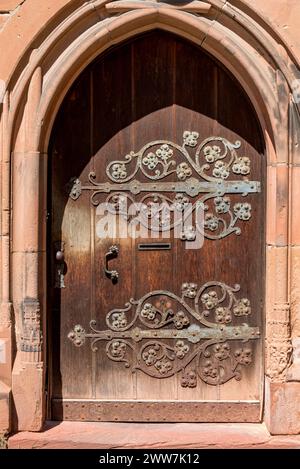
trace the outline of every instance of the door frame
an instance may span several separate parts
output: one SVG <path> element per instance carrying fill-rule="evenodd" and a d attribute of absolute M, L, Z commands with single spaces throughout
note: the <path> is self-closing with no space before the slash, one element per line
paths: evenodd
<path fill-rule="evenodd" d="M 259 371 L 256 378 L 259 382 L 259 397 L 254 399 L 239 396 L 223 398 L 219 402 L 216 397 L 207 400 L 186 398 L 182 396 L 182 400 L 176 401 L 171 397 L 155 402 L 150 397 L 142 399 L 124 398 L 115 398 L 113 400 L 108 396 L 105 398 L 79 397 L 78 395 L 66 397 L 63 392 L 61 396 L 53 397 L 52 386 L 52 380 L 59 382 L 66 382 L 66 378 L 55 378 L 54 373 L 59 373 L 58 352 L 56 352 L 55 362 L 52 362 L 52 344 L 55 344 L 55 335 L 52 336 L 51 330 L 51 326 L 55 318 L 63 317 L 65 314 L 61 316 L 56 309 L 54 311 L 50 301 L 49 301 L 47 318 L 48 328 L 48 370 L 47 381 L 48 385 L 47 416 L 49 420 L 81 420 L 108 421 L 139 421 L 158 422 L 162 421 L 185 422 L 245 422 L 252 423 L 261 421 L 263 406 L 264 362 L 263 348 L 265 320 L 264 319 L 265 309 L 263 304 L 262 309 L 262 317 L 257 318 L 262 324 L 261 331 L 259 339 L 260 343 L 255 354 L 255 361 L 260 362 Z M 51 299 L 51 294 L 58 297 L 67 293 L 65 290 L 61 290 L 56 287 L 53 291 L 54 277 L 54 273 L 51 268 L 55 270 L 55 265 L 53 265 L 55 246 L 64 244 L 69 245 L 68 237 L 63 236 L 60 242 L 55 241 L 60 238 L 58 227 L 56 227 L 57 234 L 53 237 L 51 226 L 52 220 L 52 214 L 55 220 L 55 207 L 52 195 L 52 189 L 56 176 L 53 166 L 55 157 L 54 149 L 55 145 L 56 134 L 60 127 L 64 128 L 65 115 L 60 112 L 59 124 L 55 123 L 48 154 L 48 211 L 51 215 L 49 220 L 47 250 L 48 248 L 48 300 Z M 92 74 L 95 69 L 107 56 L 112 58 L 116 52 L 118 54 L 119 47 L 122 50 L 128 46 L 138 43 L 139 39 L 146 41 L 152 39 L 152 31 L 140 34 L 115 45 L 96 58 L 83 73 L 88 73 Z M 262 285 L 262 290 L 264 289 L 265 279 L 265 255 L 263 247 L 265 236 L 265 222 L 260 222 L 259 218 L 256 218 L 252 221 L 259 227 L 260 233 L 256 241 L 259 245 L 258 251 L 261 253 L 261 265 L 259 268 Z M 263 183 L 261 190 L 258 195 L 263 214 L 265 211 L 265 197 L 266 189 L 264 183 L 265 179 L 266 167 L 264 149 L 260 149 L 262 159 L 261 168 L 261 179 Z M 257 139 L 259 138 L 262 147 L 263 141 L 263 137 L 254 108 L 252 107 L 251 102 L 247 100 L 247 116 L 251 119 L 255 119 L 257 126 Z M 212 57 L 206 52 L 202 51 L 199 46 L 192 44 L 195 50 L 191 49 L 191 54 L 202 53 L 206 56 L 207 63 L 213 63 L 217 69 L 222 71 L 224 68 L 216 59 Z M 229 79 L 236 88 L 241 87 L 234 77 L 224 70 Z M 108 358 L 99 351 L 91 361 L 93 362 Z M 96 170 L 99 182 L 105 182 L 109 181 L 99 170 Z M 89 327 L 84 318 L 76 319 L 85 328 Z M 162 36 L 168 39 L 174 38 L 174 43 L 177 36 L 172 34 L 171 36 Z M 62 336 L 62 348 L 67 334 L 67 330 Z M 110 308 L 121 308 L 122 304 L 117 303 Z M 90 83 L 95 82 L 97 77 L 90 76 Z M 97 79 L 97 86 L 101 88 L 103 83 Z M 76 214 L 76 206 L 72 200 L 71 205 Z M 96 152 L 96 161 L 99 157 L 100 147 Z M 109 245 L 116 242 L 112 239 L 107 241 Z M 59 172 L 64 173 L 65 166 L 62 166 Z M 200 133 L 199 140 L 204 140 L 204 136 Z M 66 255 L 66 262 L 71 261 L 68 255 Z M 198 256 L 203 255 L 203 251 L 199 250 Z M 110 99 L 109 106 L 115 105 Z M 97 108 L 97 102 L 94 102 L 93 107 Z M 225 243 L 230 236 L 223 240 L 222 243 Z M 69 138 L 64 132 L 64 139 Z M 138 173 L 133 177 L 138 179 Z M 259 294 L 264 297 L 264 291 Z M 72 284 L 71 279 L 66 282 Z M 92 329 L 86 332 L 93 333 Z M 60 352 L 61 358 L 65 355 Z M 248 97 L 243 93 L 244 99 Z M 83 347 L 88 347 L 87 342 Z M 58 334 L 58 328 L 56 328 L 56 334 Z M 153 134 L 151 139 L 155 140 Z M 56 384 L 56 394 L 57 390 L 58 384 Z M 65 101 L 61 106 L 65 106 Z M 81 180 L 81 175 L 77 175 Z M 212 391 L 215 386 L 211 386 Z M 84 81 L 88 84 L 89 80 Z M 120 156 L 118 159 L 124 159 Z M 190 46 L 190 42 L 186 43 Z M 143 141 L 143 145 L 147 142 Z M 180 144 L 180 140 L 176 143 Z M 130 151 L 128 147 L 126 151 Z M 118 410 L 114 410 L 117 406 Z M 110 285 L 110 282 L 105 284 Z M 222 134 L 220 136 L 226 136 Z"/>
<path fill-rule="evenodd" d="M 10 154 L 12 158 L 12 197 L 13 207 L 11 228 L 7 240 L 11 239 L 11 254 L 4 248 L 4 278 L 9 280 L 5 284 L 2 314 L 4 318 L 11 318 L 13 309 L 16 328 L 17 351 L 12 345 L 12 354 L 15 358 L 12 375 L 12 389 L 16 416 L 14 423 L 19 430 L 40 430 L 44 422 L 46 389 L 45 384 L 47 330 L 46 231 L 47 189 L 47 152 L 54 119 L 67 90 L 86 65 L 110 46 L 145 31 L 158 28 L 173 32 L 201 46 L 217 59 L 234 74 L 248 95 L 257 113 L 265 139 L 267 164 L 266 257 L 266 320 L 265 421 L 272 432 L 282 432 L 285 428 L 282 420 L 277 421 L 273 410 L 280 405 L 276 395 L 279 384 L 285 382 L 292 352 L 290 318 L 292 263 L 293 226 L 292 221 L 292 198 L 296 199 L 295 185 L 291 184 L 298 173 L 292 165 L 296 160 L 299 150 L 292 145 L 300 125 L 298 108 L 291 98 L 294 75 L 285 65 L 285 56 L 278 56 L 274 40 L 266 31 L 257 31 L 255 19 L 247 17 L 248 22 L 242 26 L 243 12 L 239 15 L 229 4 L 229 12 L 235 12 L 232 18 L 229 13 L 215 21 L 209 15 L 210 6 L 201 2 L 196 12 L 203 16 L 194 16 L 188 4 L 181 8 L 141 4 L 136 8 L 130 4 L 118 10 L 116 5 L 99 2 L 96 7 L 88 5 L 67 15 L 68 21 L 53 25 L 54 34 L 43 39 L 43 46 L 32 58 L 26 71 L 20 77 L 9 107 L 7 94 L 3 106 L 4 131 L 11 137 L 6 139 L 5 156 L 8 181 L 10 180 Z M 254 32 L 251 39 L 245 34 L 248 28 Z M 106 11 L 99 22 L 98 13 Z M 24 394 L 29 401 L 24 406 Z M 120 16 L 114 16 L 116 11 L 120 12 Z"/>

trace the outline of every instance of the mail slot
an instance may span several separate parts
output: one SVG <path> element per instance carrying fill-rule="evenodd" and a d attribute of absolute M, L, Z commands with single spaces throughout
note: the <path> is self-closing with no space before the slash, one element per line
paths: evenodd
<path fill-rule="evenodd" d="M 171 248 L 171 243 L 140 243 L 138 246 L 138 250 L 142 251 L 157 250 L 170 250 Z"/>

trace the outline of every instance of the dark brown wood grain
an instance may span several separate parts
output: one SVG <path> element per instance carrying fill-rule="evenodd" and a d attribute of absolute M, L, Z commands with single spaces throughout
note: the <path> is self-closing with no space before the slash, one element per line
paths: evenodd
<path fill-rule="evenodd" d="M 138 299 L 151 290 L 167 290 L 179 295 L 182 283 L 191 282 L 201 285 L 213 280 L 231 285 L 241 284 L 240 297 L 250 298 L 252 306 L 252 315 L 246 318 L 248 325 L 263 329 L 264 297 L 265 164 L 263 142 L 257 118 L 249 100 L 235 79 L 216 61 L 199 48 L 169 33 L 154 31 L 110 50 L 91 64 L 78 78 L 66 96 L 56 120 L 51 141 L 51 227 L 49 231 L 49 255 L 52 264 L 49 282 L 53 288 L 56 265 L 54 259 L 54 242 L 64 241 L 65 267 L 65 289 L 52 288 L 50 306 L 50 354 L 49 386 L 55 403 L 51 417 L 59 419 L 65 416 L 64 400 L 68 400 L 68 406 L 72 406 L 72 400 L 89 399 L 89 407 L 104 403 L 109 420 L 119 420 L 117 403 L 130 400 L 132 406 L 138 400 L 133 420 L 144 420 L 139 410 L 142 401 L 173 402 L 179 406 L 188 401 L 200 403 L 214 400 L 217 413 L 227 401 L 261 401 L 263 363 L 262 340 L 253 341 L 253 364 L 243 370 L 242 381 L 233 379 L 217 387 L 202 382 L 195 388 L 181 388 L 178 374 L 165 379 L 157 379 L 108 359 L 105 349 L 106 341 L 98 342 L 98 352 L 92 352 L 89 343 L 77 349 L 66 336 L 77 323 L 89 330 L 89 320 L 96 320 L 98 330 L 106 330 L 106 313 L 115 308 L 121 308 L 132 298 Z M 251 158 L 251 180 L 262 182 L 262 192 L 248 195 L 244 200 L 252 204 L 252 218 L 247 222 L 241 222 L 242 233 L 238 236 L 233 234 L 219 240 L 206 240 L 200 250 L 185 249 L 185 242 L 172 236 L 162 241 L 171 243 L 171 250 L 140 251 L 137 244 L 156 241 L 145 236 L 142 240 L 114 238 L 99 239 L 94 231 L 97 218 L 96 208 L 91 204 L 89 191 L 84 191 L 77 201 L 69 199 L 66 187 L 71 178 L 78 177 L 84 184 L 88 184 L 88 174 L 94 170 L 98 182 L 108 181 L 105 169 L 112 160 L 121 160 L 131 151 L 137 151 L 149 141 L 166 140 L 181 144 L 184 130 L 198 131 L 200 141 L 211 136 L 221 136 L 232 142 L 241 141 L 239 155 Z M 110 261 L 110 267 L 119 271 L 119 280 L 114 285 L 104 272 L 105 254 L 113 244 L 119 245 L 119 256 Z M 204 404 L 201 414 L 186 417 L 186 421 L 216 421 L 210 406 Z M 259 417 L 258 407 L 245 404 L 247 421 L 257 421 Z M 244 421 L 236 407 L 230 419 L 227 409 L 220 421 Z M 241 201 L 241 194 L 230 196 L 232 203 Z M 98 200 L 104 202 L 108 194 L 100 194 Z M 158 421 L 156 416 L 150 417 L 147 412 L 146 420 Z M 144 183 L 147 179 L 142 173 L 138 179 Z M 232 175 L 231 180 L 240 179 L 240 175 Z M 167 180 L 176 181 L 174 173 Z M 182 412 L 173 413 L 183 419 Z M 233 342 L 233 350 L 240 346 Z"/>

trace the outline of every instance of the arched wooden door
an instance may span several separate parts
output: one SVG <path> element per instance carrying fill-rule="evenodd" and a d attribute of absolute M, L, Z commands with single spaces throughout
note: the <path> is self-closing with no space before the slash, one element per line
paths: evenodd
<path fill-rule="evenodd" d="M 265 166 L 260 128 L 249 100 L 234 78 L 218 63 L 199 48 L 169 33 L 154 31 L 110 50 L 94 62 L 82 73 L 65 98 L 54 126 L 51 147 L 52 182 L 50 243 L 52 283 L 49 358 L 50 364 L 49 385 L 52 419 L 138 421 L 260 421 L 263 357 L 262 351 L 264 280 L 264 192 Z M 172 225 L 169 236 L 159 227 L 155 240 L 145 230 L 140 238 L 110 234 L 107 238 L 100 237 L 101 215 L 99 208 L 106 201 L 110 202 L 121 218 L 125 203 L 141 202 L 149 209 L 154 201 L 176 206 L 180 213 L 190 203 L 194 214 L 197 201 L 204 209 L 204 244 L 200 249 L 190 248 L 195 232 L 189 225 L 176 237 Z M 122 218 L 126 226 L 131 220 Z"/>

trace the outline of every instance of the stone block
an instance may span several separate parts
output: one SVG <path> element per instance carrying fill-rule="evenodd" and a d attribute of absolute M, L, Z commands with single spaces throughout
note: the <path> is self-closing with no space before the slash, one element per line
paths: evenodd
<path fill-rule="evenodd" d="M 300 382 L 276 383 L 266 379 L 266 390 L 265 413 L 265 422 L 269 431 L 273 435 L 294 435 L 300 433 Z"/>
<path fill-rule="evenodd" d="M 10 399 L 11 391 L 9 387 L 4 383 L 0 381 L 0 434 L 5 434 L 10 428 Z"/>
<path fill-rule="evenodd" d="M 23 0 L 0 0 L 0 12 L 8 12 L 13 10 L 18 7 L 22 2 L 23 4 Z"/>

